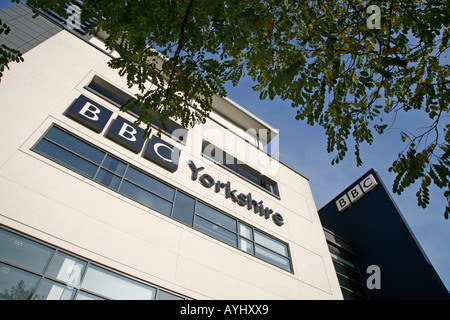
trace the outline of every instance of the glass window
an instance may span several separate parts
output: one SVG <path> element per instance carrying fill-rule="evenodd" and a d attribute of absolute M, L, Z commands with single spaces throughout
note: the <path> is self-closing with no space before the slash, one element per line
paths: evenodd
<path fill-rule="evenodd" d="M 0 229 L 0 260 L 40 273 L 44 272 L 55 250 L 49 248 L 45 246 L 2 229 Z"/>
<path fill-rule="evenodd" d="M 236 220 L 210 207 L 200 202 L 197 202 L 196 213 L 220 226 L 224 227 L 234 232 L 236 232 Z"/>
<path fill-rule="evenodd" d="M 106 299 L 99 297 L 95 295 L 80 291 L 79 291 L 75 299 L 76 300 L 106 300 Z"/>
<path fill-rule="evenodd" d="M 74 288 L 70 287 L 65 284 L 58 283 L 52 280 L 44 279 L 40 285 L 38 290 L 34 296 L 33 295 L 33 300 L 72 300 L 76 291 Z"/>
<path fill-rule="evenodd" d="M 232 246 L 237 247 L 237 242 L 235 234 L 219 226 L 204 219 L 197 215 L 195 218 L 194 228 L 195 228 L 211 236 Z"/>
<path fill-rule="evenodd" d="M 100 169 L 96 176 L 94 180 L 104 185 L 105 186 L 110 188 L 114 190 L 118 190 L 120 183 L 122 179 L 119 177 L 103 169 Z"/>
<path fill-rule="evenodd" d="M 87 271 L 82 284 L 82 288 L 109 298 L 120 300 L 154 300 L 156 289 L 139 282 L 114 273 L 112 272 L 96 266 L 90 266 Z"/>
<path fill-rule="evenodd" d="M 148 207 L 196 229 L 239 249 L 285 269 L 291 272 L 289 250 L 287 244 L 260 232 L 213 208 L 149 175 L 110 155 L 84 142 L 56 127 L 51 127 L 46 134 L 34 147 L 36 151 L 70 168 L 87 176 L 101 184 Z M 32 259 L 37 263 L 39 259 Z"/>
<path fill-rule="evenodd" d="M 29 300 L 34 292 L 40 279 L 40 277 L 25 271 L 0 263 L 0 299 L 9 300 Z"/>
<path fill-rule="evenodd" d="M 253 232 L 252 228 L 244 224 L 240 223 L 239 224 L 239 235 L 243 236 L 248 239 L 253 240 Z"/>
<path fill-rule="evenodd" d="M 119 192 L 128 197 L 146 206 L 166 215 L 170 216 L 171 211 L 172 207 L 172 203 L 157 196 L 133 184 L 126 181 L 123 181 L 120 188 Z"/>
<path fill-rule="evenodd" d="M 52 260 L 47 275 L 50 277 L 66 282 L 69 286 L 78 287 L 85 268 L 87 264 L 86 262 L 61 252 L 58 252 Z"/>
<path fill-rule="evenodd" d="M 256 244 L 255 247 L 255 256 L 270 263 L 289 271 L 291 270 L 290 263 L 289 259 L 288 259 L 277 254 L 267 249 Z"/>
<path fill-rule="evenodd" d="M 98 166 L 68 151 L 48 141 L 43 139 L 36 145 L 34 149 L 40 153 L 65 166 L 90 178 L 93 178 L 98 168 Z"/>
<path fill-rule="evenodd" d="M 101 95 L 102 96 L 116 103 L 121 106 L 128 100 L 124 97 L 119 96 L 119 95 L 114 93 L 110 90 L 109 90 L 105 87 L 93 81 L 87 86 L 90 88 Z"/>
<path fill-rule="evenodd" d="M 156 299 L 156 291 L 155 287 L 94 265 L 85 260 L 44 245 L 38 243 L 9 231 L 0 228 L 0 300 L 91 300 L 120 299 Z M 160 292 L 160 299 L 177 299 L 182 298 L 164 290 Z M 20 249 L 20 254 L 14 253 L 15 249 L 10 250 L 10 244 Z M 82 287 L 90 292 L 80 290 L 81 279 L 83 279 Z M 35 270 L 32 272 L 27 271 L 24 266 Z M 37 260 L 30 263 L 33 258 Z M 23 255 L 28 256 L 24 260 Z M 42 256 L 48 257 L 42 260 Z"/>
<path fill-rule="evenodd" d="M 289 256 L 287 245 L 275 239 L 256 230 L 255 231 L 254 235 L 255 239 L 255 242 L 267 248 L 284 256 Z"/>
<path fill-rule="evenodd" d="M 125 175 L 126 179 L 140 186 L 169 200 L 173 200 L 175 192 L 174 189 L 159 181 L 151 177 L 132 167 L 129 167 Z"/>
<path fill-rule="evenodd" d="M 176 220 L 188 225 L 191 226 L 193 225 L 194 210 L 195 204 L 195 199 L 184 194 L 180 192 L 177 192 L 175 200 L 174 205 L 172 216 Z"/>
<path fill-rule="evenodd" d="M 73 152 L 87 159 L 94 163 L 99 164 L 101 163 L 104 157 L 105 153 L 73 136 L 62 130 L 54 126 L 46 133 L 45 138 L 60 145 Z"/>
<path fill-rule="evenodd" d="M 254 255 L 254 249 L 253 242 L 241 237 L 239 237 L 239 249 L 248 253 Z"/>
<path fill-rule="evenodd" d="M 159 289 L 161 290 L 158 290 L 157 296 L 156 300 L 184 300 L 182 297 L 175 295 L 166 291 Z"/>
<path fill-rule="evenodd" d="M 222 150 L 216 146 L 205 140 L 203 140 L 202 149 L 202 154 L 207 157 L 212 159 L 216 162 L 224 166 L 233 171 L 242 177 L 255 184 L 263 188 L 274 195 L 279 197 L 279 193 L 277 183 L 271 179 L 264 175 L 258 171 L 247 165 L 238 159 Z"/>
<path fill-rule="evenodd" d="M 102 167 L 107 169 L 112 172 L 122 177 L 127 167 L 127 165 L 123 162 L 119 160 L 108 155 L 105 159 L 102 164 Z"/>

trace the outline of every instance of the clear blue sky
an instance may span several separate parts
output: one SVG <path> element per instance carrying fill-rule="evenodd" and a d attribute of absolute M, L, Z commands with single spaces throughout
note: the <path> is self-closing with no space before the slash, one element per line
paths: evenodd
<path fill-rule="evenodd" d="M 230 87 L 228 97 L 273 127 L 279 129 L 280 135 L 280 160 L 309 179 L 313 195 L 318 209 L 322 207 L 371 168 L 375 169 L 380 175 L 388 190 L 391 190 L 395 175 L 387 170 L 405 145 L 400 138 L 399 130 L 405 127 L 404 123 L 414 124 L 418 127 L 424 127 L 430 122 L 418 112 L 409 114 L 406 118 L 398 119 L 392 129 L 381 136 L 375 136 L 375 143 L 371 146 L 362 146 L 361 151 L 363 162 L 362 167 L 357 167 L 352 151 L 349 149 L 347 157 L 337 165 L 331 166 L 332 155 L 326 153 L 326 137 L 320 127 L 310 127 L 304 122 L 295 120 L 296 109 L 291 108 L 288 101 L 272 100 L 259 101 L 258 93 L 252 91 L 250 79 L 244 78 L 237 87 Z M 417 187 L 412 186 L 400 196 L 390 193 L 421 246 L 448 289 L 450 289 L 450 220 L 444 220 L 443 213 L 445 202 L 442 195 L 443 191 L 434 189 L 430 190 L 431 202 L 427 209 L 418 208 L 416 197 Z M 11 6 L 11 0 L 0 0 L 0 9 Z"/>

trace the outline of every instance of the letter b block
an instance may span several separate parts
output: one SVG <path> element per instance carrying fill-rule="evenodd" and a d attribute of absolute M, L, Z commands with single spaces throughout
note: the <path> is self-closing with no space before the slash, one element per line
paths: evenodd
<path fill-rule="evenodd" d="M 139 153 L 143 146 L 144 142 L 144 130 L 123 118 L 118 116 L 114 121 L 108 132 L 107 137 L 112 140 L 126 148 L 136 153 Z"/>
<path fill-rule="evenodd" d="M 348 194 L 344 194 L 341 198 L 336 201 L 336 205 L 339 211 L 341 212 L 348 208 L 351 204 L 351 203 L 347 195 Z"/>
<path fill-rule="evenodd" d="M 81 94 L 74 102 L 66 111 L 66 115 L 72 119 L 80 123 L 94 131 L 100 133 L 104 128 L 111 117 L 113 112 Z"/>

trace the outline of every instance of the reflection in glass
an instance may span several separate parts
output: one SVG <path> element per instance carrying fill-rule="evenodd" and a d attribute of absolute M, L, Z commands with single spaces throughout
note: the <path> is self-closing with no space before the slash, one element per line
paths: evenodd
<path fill-rule="evenodd" d="M 76 287 L 80 284 L 81 277 L 87 264 L 86 262 L 78 259 L 66 254 L 59 252 L 54 257 L 47 273 L 47 275 L 56 279 L 66 282 L 69 286 Z"/>
<path fill-rule="evenodd" d="M 239 249 L 241 249 L 241 250 L 251 254 L 254 255 L 254 253 L 253 242 L 241 237 L 239 237 Z"/>
<path fill-rule="evenodd" d="M 124 180 L 121 185 L 119 192 L 128 197 L 146 206 L 162 213 L 166 215 L 170 215 L 172 204 L 168 201 L 161 198 L 139 187 Z"/>
<path fill-rule="evenodd" d="M 47 139 L 52 141 L 83 157 L 97 164 L 100 164 L 104 157 L 105 153 L 77 138 L 56 127 L 52 127 L 46 134 L 45 136 Z"/>
<path fill-rule="evenodd" d="M 255 231 L 254 235 L 255 239 L 255 242 L 267 248 L 284 256 L 288 256 L 288 250 L 287 245 L 275 239 L 256 230 Z"/>
<path fill-rule="evenodd" d="M 253 240 L 253 232 L 252 228 L 244 224 L 240 223 L 239 224 L 239 235 L 243 236 L 248 239 Z"/>
<path fill-rule="evenodd" d="M 65 166 L 90 178 L 93 178 L 98 167 L 90 162 L 50 142 L 43 139 L 35 146 L 35 150 L 44 155 Z"/>
<path fill-rule="evenodd" d="M 32 274 L 28 272 L 0 263 L 0 300 L 29 300 L 38 284 L 40 277 Z"/>
<path fill-rule="evenodd" d="M 190 226 L 192 226 L 193 222 L 194 211 L 195 203 L 195 199 L 192 198 L 180 192 L 177 192 L 176 198 L 174 203 L 174 207 L 172 217 L 177 220 Z"/>
<path fill-rule="evenodd" d="M 99 182 L 107 187 L 112 188 L 110 189 L 116 190 L 118 189 L 121 181 L 121 178 L 103 169 L 100 169 L 100 170 L 97 174 L 94 180 Z"/>
<path fill-rule="evenodd" d="M 122 176 L 124 173 L 127 166 L 126 164 L 108 155 L 104 161 L 103 160 L 102 167 L 103 167 L 115 173 L 120 176 Z"/>
<path fill-rule="evenodd" d="M 156 300 L 184 300 L 183 298 L 176 295 L 175 295 L 163 290 L 158 290 L 158 292 Z"/>
<path fill-rule="evenodd" d="M 14 234 L 6 230 L 0 229 L 0 260 L 11 263 L 33 271 L 43 273 L 55 250 L 49 248 L 23 237 Z"/>
<path fill-rule="evenodd" d="M 106 299 L 99 297 L 95 295 L 80 291 L 79 292 L 76 297 L 75 300 L 106 300 Z"/>
<path fill-rule="evenodd" d="M 72 300 L 75 293 L 75 289 L 64 284 L 59 283 L 46 279 L 44 279 L 40 285 L 38 290 L 36 294 L 33 298 L 33 300 Z"/>
<path fill-rule="evenodd" d="M 153 300 L 156 292 L 156 289 L 139 282 L 114 273 L 112 272 L 96 266 L 90 266 L 87 271 L 82 284 L 82 288 L 109 298 L 120 300 Z"/>
<path fill-rule="evenodd" d="M 132 167 L 129 167 L 125 175 L 126 179 L 144 188 L 165 198 L 172 201 L 174 197 L 175 191 L 174 189 L 159 181 L 137 170 Z"/>
<path fill-rule="evenodd" d="M 196 209 L 196 213 L 209 220 L 232 231 L 236 232 L 236 220 L 226 215 L 225 215 L 218 211 L 198 201 Z"/>
<path fill-rule="evenodd" d="M 255 256 L 270 263 L 289 271 L 291 270 L 290 265 L 290 263 L 288 259 L 277 254 L 258 245 L 255 245 Z"/>
<path fill-rule="evenodd" d="M 219 240 L 229 244 L 232 246 L 236 247 L 237 245 L 236 235 L 233 233 L 200 217 L 201 216 L 196 216 L 195 220 L 194 227 L 195 228 Z"/>

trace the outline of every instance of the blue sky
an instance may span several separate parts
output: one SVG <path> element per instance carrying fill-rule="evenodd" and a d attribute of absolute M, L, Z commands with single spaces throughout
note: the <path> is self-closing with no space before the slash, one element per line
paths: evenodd
<path fill-rule="evenodd" d="M 308 178 L 316 204 L 318 210 L 371 168 L 375 169 L 381 177 L 388 190 L 391 190 L 395 175 L 387 170 L 405 145 L 400 139 L 400 129 L 404 128 L 405 123 L 418 127 L 424 127 L 430 122 L 418 112 L 413 112 L 397 120 L 390 130 L 381 136 L 375 136 L 375 140 L 372 146 L 365 145 L 360 148 L 364 165 L 357 167 L 353 152 L 349 149 L 347 157 L 337 165 L 331 166 L 333 155 L 326 153 L 326 137 L 322 128 L 308 126 L 305 122 L 295 120 L 296 110 L 290 107 L 289 101 L 282 101 L 278 99 L 261 101 L 257 92 L 253 92 L 251 88 L 252 84 L 248 78 L 244 78 L 237 87 L 228 87 L 228 97 L 273 127 L 279 130 L 280 160 L 284 163 Z M 391 191 L 391 195 L 427 256 L 448 289 L 450 289 L 450 220 L 444 220 L 443 213 L 445 202 L 440 189 L 434 189 L 430 190 L 431 202 L 427 209 L 418 208 L 416 199 L 417 185 L 407 189 L 401 196 L 394 195 Z M 0 0 L 0 9 L 11 6 L 11 0 Z"/>

